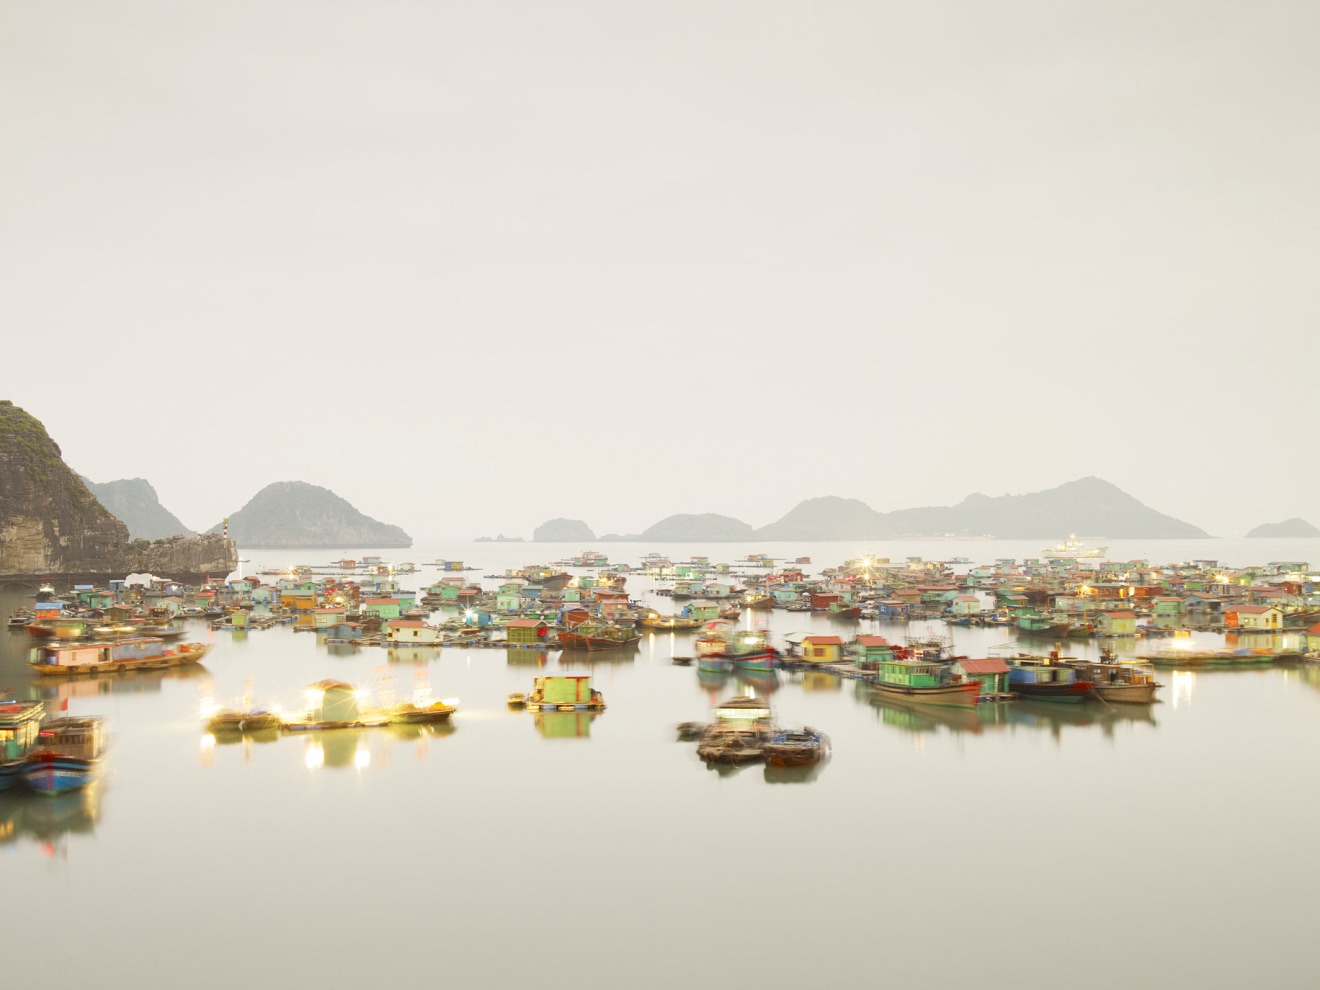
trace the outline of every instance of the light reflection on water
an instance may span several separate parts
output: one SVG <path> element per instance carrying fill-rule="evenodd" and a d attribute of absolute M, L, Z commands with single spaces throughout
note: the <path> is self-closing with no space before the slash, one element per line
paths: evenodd
<path fill-rule="evenodd" d="M 1112 986 L 1112 966 L 1079 962 L 1075 939 L 1034 941 L 1031 965 L 989 970 L 1022 918 L 1140 916 L 1139 939 L 1126 948 L 1122 982 L 1132 986 L 1306 985 L 1309 890 L 1296 857 L 1319 810 L 1309 788 L 1279 785 L 1320 760 L 1320 680 L 1308 671 L 1161 671 L 1163 703 L 1155 706 L 990 705 L 971 713 L 887 706 L 863 685 L 811 672 L 705 674 L 669 658 L 694 653 L 690 634 L 649 635 L 622 657 L 567 657 L 547 651 L 337 648 L 286 627 L 218 634 L 203 675 L 171 672 L 36 686 L 22 666 L 23 635 L 2 640 L 0 682 L 80 714 L 105 714 L 115 737 L 107 801 L 50 805 L 20 827 L 12 795 L 0 796 L 0 830 L 13 821 L 0 882 L 22 884 L 34 917 L 56 916 L 68 906 L 66 888 L 117 908 L 79 932 L 80 952 L 60 964 L 69 977 L 217 987 L 258 970 L 266 981 L 414 980 L 421 956 L 443 958 L 446 977 L 488 985 L 520 985 L 534 967 L 537 986 L 746 986 L 746 946 L 757 949 L 756 986 L 856 986 L 876 975 L 913 986 L 965 986 L 969 972 L 1023 986 Z M 299 709 L 305 686 L 327 677 L 408 694 L 413 675 L 404 664 L 421 664 L 437 696 L 463 699 L 451 724 L 206 739 L 198 713 L 204 681 L 218 701 L 246 695 Z M 720 699 L 748 691 L 770 698 L 781 722 L 818 726 L 834 739 L 829 762 L 810 768 L 707 767 L 673 732 L 679 722 L 707 720 Z M 609 706 L 605 714 L 510 712 L 504 698 L 543 673 L 589 671 Z M 483 562 L 487 573 L 582 549 L 482 545 L 407 551 L 409 559 L 456 558 Z M 708 906 L 748 856 L 767 895 L 736 927 L 712 923 Z M 877 632 L 892 638 L 944 628 L 839 622 L 777 610 L 769 618 L 774 634 Z M 568 937 L 592 952 L 590 970 L 561 973 L 542 965 L 560 954 Z M 1001 629 L 956 629 L 959 651 L 978 654 L 1009 638 Z M 15 978 L 49 976 L 49 963 L 26 953 L 11 961 Z M 389 911 L 363 910 L 355 895 L 389 883 Z M 153 959 L 148 979 L 122 953 L 129 943 Z M 198 930 L 224 948 L 197 965 Z M 1113 855 L 1095 856 L 1095 836 L 1123 836 Z M 719 560 L 770 547 L 705 548 Z M 1066 878 L 1022 865 L 1067 862 Z M 763 938 L 791 916 L 793 940 Z M 1272 904 L 1268 918 L 1238 909 L 1243 901 Z M 1022 556 L 987 545 L 968 557 Z M 361 953 L 326 953 L 326 945 L 363 946 Z M 637 576 L 628 588 L 645 596 L 653 585 Z M 1080 655 L 1095 656 L 1095 643 L 1067 644 Z M 572 901 L 568 917 L 541 908 Z M 815 545 L 816 568 L 836 562 Z M 1268 825 L 1270 842 L 1243 841 Z"/>

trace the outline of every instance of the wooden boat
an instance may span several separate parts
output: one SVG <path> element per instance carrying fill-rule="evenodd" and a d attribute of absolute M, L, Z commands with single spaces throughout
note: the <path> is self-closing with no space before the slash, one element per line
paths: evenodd
<path fill-rule="evenodd" d="M 764 759 L 768 765 L 784 767 L 809 765 L 819 762 L 828 750 L 830 741 L 825 734 L 810 727 L 804 727 L 800 729 L 784 729 L 776 732 L 763 747 Z"/>
<path fill-rule="evenodd" d="M 671 657 L 671 662 L 676 665 L 689 666 L 693 663 L 694 657 L 683 655 L 676 655 Z"/>
<path fill-rule="evenodd" d="M 104 756 L 105 742 L 102 719 L 95 717 L 60 717 L 41 726 L 35 748 L 30 752 L 21 771 L 22 781 L 31 789 L 43 795 L 55 795 L 85 787 L 104 773 Z"/>
<path fill-rule="evenodd" d="M 640 635 L 635 629 L 612 623 L 602 623 L 585 621 L 570 629 L 561 630 L 558 636 L 561 648 L 567 650 L 596 650 L 617 649 L 635 645 L 640 642 Z"/>
<path fill-rule="evenodd" d="M 1046 657 L 1019 655 L 1006 661 L 1009 667 L 1009 689 L 1025 699 L 1075 703 L 1093 696 L 1094 682 L 1081 677 L 1076 669 L 1061 662 L 1056 653 Z"/>
<path fill-rule="evenodd" d="M 408 702 L 397 704 L 386 710 L 391 722 L 412 724 L 448 721 L 457 708 L 442 701 L 435 701 L 428 704 L 420 705 Z"/>
<path fill-rule="evenodd" d="M 527 698 L 525 693 L 520 692 L 513 692 L 508 695 L 506 700 L 509 708 L 521 708 L 525 707 Z"/>
<path fill-rule="evenodd" d="M 257 708 L 243 710 L 221 709 L 208 716 L 206 723 L 207 730 L 213 734 L 231 733 L 248 734 L 282 727 L 282 720 L 280 714 L 264 709 Z"/>
<path fill-rule="evenodd" d="M 702 624 L 701 620 L 677 615 L 660 615 L 656 613 L 651 613 L 642 617 L 638 622 L 642 627 L 657 631 L 689 631 L 699 628 Z"/>
<path fill-rule="evenodd" d="M 91 621 L 85 618 L 75 618 L 66 616 L 57 618 L 43 618 L 32 621 L 26 628 L 29 634 L 35 638 L 72 639 L 83 638 L 91 627 Z"/>
<path fill-rule="evenodd" d="M 828 614 L 830 618 L 851 621 L 860 619 L 861 607 L 857 605 L 852 605 L 840 602 L 834 602 L 829 605 Z"/>
<path fill-rule="evenodd" d="M 1163 686 L 1155 681 L 1154 670 L 1150 663 L 1119 661 L 1111 650 L 1103 650 L 1099 661 L 1072 659 L 1061 661 L 1073 668 L 1086 680 L 1092 682 L 1094 695 L 1105 702 L 1145 704 L 1154 702 L 1156 691 Z"/>
<path fill-rule="evenodd" d="M 1267 649 L 1231 649 L 1199 650 L 1170 647 L 1150 654 L 1138 655 L 1137 660 L 1160 666 L 1193 666 L 1210 665 L 1233 666 L 1256 666 L 1269 664 L 1281 659 L 1294 659 L 1298 655 L 1281 653 Z"/>
<path fill-rule="evenodd" d="M 763 758 L 764 747 L 775 732 L 771 724 L 772 713 L 768 703 L 759 698 L 737 696 L 724 700 L 715 710 L 715 721 L 703 729 L 697 749 L 697 756 L 709 764 L 736 764 L 759 761 Z"/>
<path fill-rule="evenodd" d="M 151 637 L 134 637 L 115 641 L 74 644 L 57 643 L 34 647 L 27 665 L 42 676 L 66 676 L 93 675 L 105 672 L 115 673 L 146 669 L 160 669 L 198 663 L 211 648 L 207 644 L 193 643 L 167 648 L 161 639 Z"/>
<path fill-rule="evenodd" d="M 316 731 L 353 728 L 368 728 L 384 726 L 390 723 L 390 716 L 383 710 L 362 707 L 361 701 L 365 694 L 356 690 L 352 685 L 326 678 L 307 687 L 309 709 L 296 715 L 282 717 L 282 727 L 287 731 Z"/>
<path fill-rule="evenodd" d="M 9 700 L 0 702 L 0 791 L 7 790 L 20 780 L 22 767 L 38 740 L 40 723 L 44 715 L 44 704 L 40 701 L 21 702 Z"/>
<path fill-rule="evenodd" d="M 943 649 L 927 650 L 901 648 L 893 650 L 895 655 L 878 663 L 874 689 L 882 695 L 914 702 L 938 706 L 970 707 L 979 704 L 981 689 L 980 682 L 974 679 L 965 679 L 953 669 L 953 660 L 943 657 Z"/>
<path fill-rule="evenodd" d="M 771 610 L 775 608 L 777 603 L 773 596 L 769 595 L 765 595 L 751 598 L 744 599 L 744 607 L 753 610 Z"/>

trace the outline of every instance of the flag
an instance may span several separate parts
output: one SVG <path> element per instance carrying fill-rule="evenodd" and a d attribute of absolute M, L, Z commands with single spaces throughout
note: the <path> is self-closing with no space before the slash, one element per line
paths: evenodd
<path fill-rule="evenodd" d="M 68 697 L 61 698 L 60 709 L 62 711 L 68 711 Z"/>

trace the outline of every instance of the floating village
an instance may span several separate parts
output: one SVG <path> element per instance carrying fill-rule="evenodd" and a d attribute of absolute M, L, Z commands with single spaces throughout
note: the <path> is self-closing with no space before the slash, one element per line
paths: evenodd
<path fill-rule="evenodd" d="M 769 768 L 816 767 L 830 755 L 831 743 L 824 730 L 779 720 L 762 681 L 784 671 L 852 681 L 877 704 L 899 710 L 973 713 L 990 706 L 1037 704 L 1132 708 L 1160 702 L 1160 668 L 1251 668 L 1320 662 L 1320 576 L 1299 560 L 1241 568 L 1206 559 L 1167 564 L 1106 560 L 1106 549 L 1071 538 L 1031 559 L 985 562 L 861 556 L 813 573 L 810 557 L 786 559 L 755 554 L 726 563 L 700 556 L 677 562 L 652 552 L 629 565 L 593 552 L 489 575 L 455 560 L 393 564 L 369 555 L 190 586 L 151 577 L 57 590 L 48 583 L 7 620 L 9 634 L 31 637 L 28 665 L 38 685 L 63 679 L 128 677 L 173 669 L 201 669 L 211 646 L 201 640 L 227 631 L 239 637 L 281 626 L 308 633 L 307 649 L 340 652 L 384 648 L 419 664 L 446 648 L 506 650 L 510 657 L 599 656 L 636 649 L 643 636 L 672 632 L 674 668 L 690 668 L 714 692 L 734 674 L 742 691 L 716 700 L 704 717 L 677 725 L 677 739 L 696 743 L 696 755 L 711 767 L 761 762 Z M 445 726 L 460 716 L 457 702 L 435 698 L 421 672 L 409 698 L 397 698 L 328 676 L 310 685 L 290 708 L 256 705 L 250 689 L 234 704 L 203 703 L 200 729 L 214 739 L 415 725 Z M 88 787 L 106 771 L 105 719 L 48 712 L 46 700 L 0 698 L 0 791 L 19 786 L 51 796 Z M 529 713 L 546 736 L 580 736 L 607 707 L 589 672 L 538 673 L 523 690 L 498 700 L 511 713 Z M 960 655 L 951 634 L 959 626 L 1002 627 L 1005 643 L 981 656 Z M 830 631 L 771 635 L 766 617 L 775 610 L 830 619 Z M 1095 640 L 1098 656 L 1076 657 L 1078 643 Z M 1214 634 L 1224 645 L 1198 646 L 1201 634 Z M 866 619 L 885 634 L 858 632 Z"/>

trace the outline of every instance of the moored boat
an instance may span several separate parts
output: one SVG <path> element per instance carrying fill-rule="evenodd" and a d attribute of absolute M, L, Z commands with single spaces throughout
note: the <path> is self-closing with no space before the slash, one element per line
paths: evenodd
<path fill-rule="evenodd" d="M 561 630 L 558 636 L 560 647 L 565 650 L 602 650 L 623 648 L 638 644 L 641 637 L 635 628 L 614 623 L 603 623 L 591 621 L 584 621 L 571 628 Z"/>
<path fill-rule="evenodd" d="M 1024 699 L 1074 703 L 1093 696 L 1094 682 L 1079 676 L 1078 670 L 1061 662 L 1056 652 L 1048 656 L 1019 655 L 1006 660 L 1009 668 L 1009 688 Z"/>
<path fill-rule="evenodd" d="M 20 779 L 22 768 L 27 757 L 37 743 L 41 721 L 44 715 L 44 704 L 40 701 L 22 702 L 10 700 L 0 702 L 0 791 L 7 790 Z"/>
<path fill-rule="evenodd" d="M 43 795 L 55 795 L 85 787 L 104 773 L 104 756 L 105 742 L 102 719 L 97 717 L 61 717 L 46 723 L 40 728 L 35 747 L 28 755 L 21 770 L 22 781 L 31 789 Z"/>
<path fill-rule="evenodd" d="M 1142 704 L 1154 702 L 1156 693 L 1162 685 L 1156 682 L 1153 666 L 1145 662 L 1119 660 L 1112 651 L 1103 650 L 1099 661 L 1072 659 L 1062 661 L 1093 684 L 1092 693 L 1105 702 Z"/>
<path fill-rule="evenodd" d="M 823 733 L 808 726 L 801 729 L 782 729 L 774 733 L 763 747 L 764 759 L 768 765 L 785 767 L 810 765 L 819 762 L 829 749 L 829 738 Z"/>
<path fill-rule="evenodd" d="M 134 637 L 120 640 L 77 644 L 52 643 L 32 648 L 28 666 L 43 676 L 72 676 L 146 669 L 159 669 L 198 663 L 210 649 L 209 644 L 189 643 L 167 648 L 161 639 L 153 637 Z"/>

